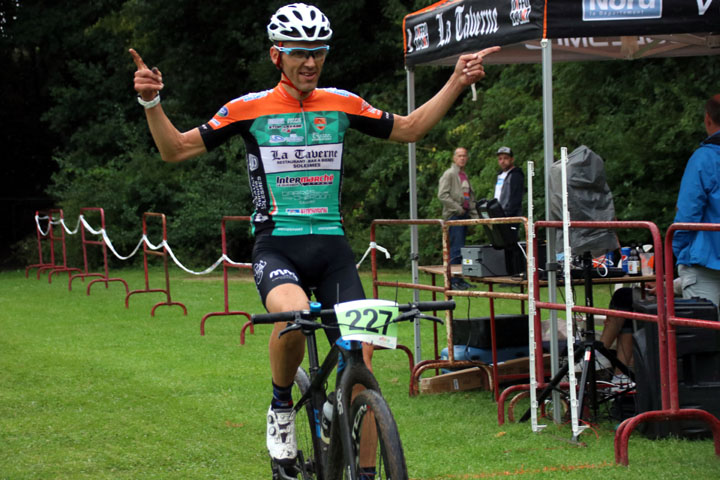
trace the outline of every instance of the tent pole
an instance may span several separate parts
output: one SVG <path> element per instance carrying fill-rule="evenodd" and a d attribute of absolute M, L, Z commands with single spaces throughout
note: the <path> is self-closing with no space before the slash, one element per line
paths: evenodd
<path fill-rule="evenodd" d="M 410 208 L 409 217 L 412 221 L 418 218 L 417 195 L 416 147 L 416 143 L 408 143 L 408 157 L 410 196 Z M 411 225 L 411 254 L 412 282 L 416 284 L 419 282 L 419 273 L 418 262 L 419 256 L 418 233 L 418 229 L 417 225 Z M 415 95 L 414 70 L 410 67 L 406 67 L 408 114 L 415 110 Z M 418 318 L 414 322 L 414 356 L 416 363 L 422 361 L 420 330 L 420 322 Z M 419 290 L 415 289 L 413 293 L 414 302 L 419 302 Z"/>
<path fill-rule="evenodd" d="M 552 81 L 552 42 L 545 38 L 541 40 L 542 54 L 543 98 L 544 150 L 545 213 L 546 221 L 551 218 L 550 212 L 549 189 L 550 168 L 554 159 L 554 149 Z M 550 342 L 551 364 L 551 376 L 554 377 L 559 369 L 559 354 L 558 347 L 557 310 L 550 309 Z M 546 228 L 547 262 L 550 264 L 556 264 L 556 242 L 555 229 Z M 548 268 L 548 301 L 556 304 L 557 296 L 557 283 L 556 270 Z M 561 401 L 559 392 L 554 391 L 552 395 L 553 401 L 553 417 L 556 423 L 560 423 L 562 419 Z"/>

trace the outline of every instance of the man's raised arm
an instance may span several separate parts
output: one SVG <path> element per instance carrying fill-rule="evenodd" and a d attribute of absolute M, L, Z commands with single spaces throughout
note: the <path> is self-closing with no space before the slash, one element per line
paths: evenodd
<path fill-rule="evenodd" d="M 184 133 L 179 132 L 173 125 L 163 111 L 159 101 L 160 90 L 164 87 L 161 73 L 157 68 L 149 69 L 140 56 L 133 48 L 129 50 L 137 67 L 134 77 L 134 87 L 139 95 L 140 103 L 145 107 L 146 117 L 151 133 L 163 160 L 167 162 L 179 162 L 206 152 L 204 143 L 197 128 Z"/>
<path fill-rule="evenodd" d="M 428 101 L 420 107 L 406 116 L 394 115 L 395 122 L 390 136 L 391 140 L 407 143 L 417 141 L 424 137 L 427 132 L 440 121 L 465 88 L 484 78 L 483 58 L 500 50 L 500 47 L 491 47 L 476 53 L 461 55 L 450 78 L 440 91 Z"/>

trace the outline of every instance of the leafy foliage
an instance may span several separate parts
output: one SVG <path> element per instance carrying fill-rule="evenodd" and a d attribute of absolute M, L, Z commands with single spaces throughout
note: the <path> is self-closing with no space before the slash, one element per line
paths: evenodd
<path fill-rule="evenodd" d="M 222 215 L 249 215 L 251 210 L 242 142 L 238 139 L 209 154 L 177 166 L 161 162 L 146 126 L 142 109 L 133 101 L 132 76 L 135 68 L 126 50 L 133 46 L 150 65 L 157 65 L 164 75 L 163 107 L 179 130 L 188 130 L 206 121 L 221 104 L 244 93 L 271 88 L 279 76 L 268 60 L 265 22 L 284 0 L 251 3 L 222 0 L 201 4 L 191 1 L 93 0 L 80 4 L 40 5 L 36 2 L 3 2 L 2 52 L 4 65 L 3 84 L 32 101 L 24 105 L 13 95 L 6 108 L 20 119 L 6 129 L 11 154 L 28 151 L 27 168 L 53 172 L 52 181 L 38 180 L 70 219 L 84 206 L 104 207 L 110 233 L 119 250 L 135 246 L 143 212 L 162 212 L 168 216 L 170 242 L 189 263 L 205 265 L 219 254 L 219 225 Z M 554 66 L 555 149 L 586 144 L 604 158 L 618 218 L 655 220 L 662 230 L 673 220 L 675 196 L 686 160 L 703 135 L 701 110 L 705 99 L 714 92 L 720 73 L 717 57 L 560 64 Z M 417 145 L 417 193 L 419 218 L 438 218 L 441 210 L 436 194 L 438 178 L 450 163 L 453 148 L 464 145 L 470 151 L 469 175 L 479 196 L 491 196 L 497 166 L 495 152 L 500 145 L 512 146 L 519 166 L 533 160 L 536 217 L 544 213 L 542 83 L 539 65 L 487 66 L 488 77 L 479 84 L 477 102 L 467 93 L 431 133 Z M 321 83 L 357 92 L 377 108 L 403 114 L 407 109 L 401 28 L 402 16 L 432 2 L 416 0 L 361 0 L 354 2 L 316 1 L 332 20 L 336 34 Z M 346 229 L 356 253 L 367 249 L 369 223 L 376 218 L 407 218 L 410 210 L 407 147 L 351 133 L 347 139 L 343 204 Z M 424 67 L 415 70 L 417 104 L 427 101 L 449 77 L 448 68 Z M 406 229 L 379 234 L 401 265 L 410 259 L 409 233 Z M 440 261 L 439 230 L 422 229 L 419 252 L 424 262 Z M 238 260 L 249 258 L 250 233 L 241 228 L 236 239 Z M 473 232 L 470 241 L 483 241 L 482 232 Z M 641 240 L 628 231 L 626 242 Z"/>

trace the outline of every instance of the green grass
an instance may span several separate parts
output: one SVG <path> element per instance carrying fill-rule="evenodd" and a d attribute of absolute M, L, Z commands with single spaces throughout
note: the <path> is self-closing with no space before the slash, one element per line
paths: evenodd
<path fill-rule="evenodd" d="M 160 293 L 133 295 L 129 310 L 124 307 L 124 288 L 118 283 L 93 285 L 90 297 L 78 280 L 68 292 L 66 276 L 55 276 L 49 285 L 46 276 L 25 278 L 22 271 L 0 272 L 0 479 L 269 479 L 269 463 L 264 445 L 265 411 L 271 395 L 267 357 L 268 327 L 258 327 L 242 347 L 238 340 L 244 317 L 214 317 L 207 320 L 205 337 L 199 334 L 200 318 L 207 312 L 223 310 L 222 279 L 217 273 L 198 278 L 173 270 L 171 276 L 173 299 L 185 303 L 189 312 L 185 317 L 179 307 L 160 306 L 152 318 L 149 309 L 165 297 Z M 614 466 L 613 442 L 615 422 L 603 422 L 581 436 L 582 447 L 569 443 L 570 427 L 552 424 L 541 433 L 533 433 L 528 424 L 497 424 L 497 409 L 490 392 L 480 391 L 408 397 L 408 360 L 402 352 L 377 351 L 373 366 L 400 427 L 411 479 L 537 478 L 720 478 L 720 459 L 715 458 L 712 441 L 648 440 L 635 433 L 630 442 L 630 467 Z M 250 276 L 234 273 L 231 282 L 230 307 L 253 313 L 263 311 Z M 127 280 L 131 289 L 143 288 L 142 270 L 129 269 L 110 272 Z M 471 315 L 487 314 L 487 299 L 472 300 Z M 426 357 L 432 350 L 431 327 L 423 326 L 423 347 Z M 400 342 L 412 346 L 412 330 L 408 325 L 401 327 Z M 604 288 L 596 292 L 596 305 L 606 304 L 610 289 Z M 517 303 L 501 301 L 497 311 L 517 311 Z M 151 287 L 162 287 L 162 272 L 152 271 Z M 408 275 L 390 272 L 388 279 L 404 281 Z M 394 289 L 383 289 L 381 296 L 394 299 Z M 400 300 L 409 298 L 409 291 L 400 291 Z M 468 305 L 460 299 L 460 309 Z"/>

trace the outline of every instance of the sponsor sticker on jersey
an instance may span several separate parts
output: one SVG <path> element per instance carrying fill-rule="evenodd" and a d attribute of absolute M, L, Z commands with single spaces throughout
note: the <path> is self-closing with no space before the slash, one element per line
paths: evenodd
<path fill-rule="evenodd" d="M 324 117 L 315 117 L 313 121 L 313 124 L 316 129 L 321 131 L 324 130 L 327 125 L 327 119 Z"/>
<path fill-rule="evenodd" d="M 298 278 L 296 274 L 292 271 L 287 269 L 277 269 L 272 271 L 269 275 L 269 279 L 274 282 L 280 280 L 293 280 L 298 282 Z"/>
<path fill-rule="evenodd" d="M 286 209 L 286 213 L 292 215 L 312 215 L 319 214 L 328 213 L 328 207 L 314 207 L 312 208 L 290 208 Z"/>
<path fill-rule="evenodd" d="M 217 117 L 226 117 L 228 114 L 229 113 L 227 107 L 225 106 L 223 106 L 216 114 Z"/>
<path fill-rule="evenodd" d="M 276 173 L 297 171 L 304 170 L 340 170 L 342 155 L 342 144 L 325 144 L 323 145 L 297 146 L 266 146 L 260 148 L 261 156 L 264 168 L 266 173 Z"/>
<path fill-rule="evenodd" d="M 305 186 L 303 187 L 318 185 L 329 185 L 333 183 L 335 176 L 334 174 L 323 174 L 321 175 L 313 175 L 299 176 L 281 175 L 276 178 L 276 185 L 280 187 L 284 187 Z"/>

